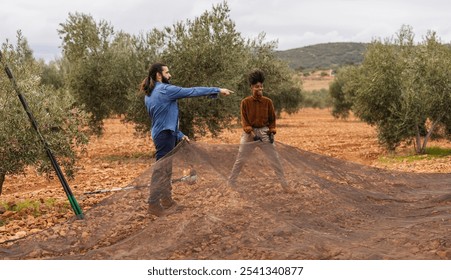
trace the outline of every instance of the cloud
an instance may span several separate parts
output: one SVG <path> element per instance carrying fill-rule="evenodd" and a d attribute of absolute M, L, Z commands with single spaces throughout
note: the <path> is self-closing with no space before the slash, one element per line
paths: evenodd
<path fill-rule="evenodd" d="M 428 30 L 434 30 L 444 42 L 451 42 L 451 27 L 449 23 L 449 12 L 451 8 L 451 2 L 444 0 L 371 0 L 324 0 L 320 1 L 302 0 L 227 0 L 231 18 L 236 24 L 237 29 L 245 38 L 255 38 L 259 33 L 264 32 L 268 40 L 277 40 L 279 49 L 284 50 L 319 43 L 348 41 L 369 42 L 374 38 L 384 38 L 392 36 L 405 24 L 412 26 L 417 39 L 421 39 Z M 0 0 L 1 9 L 0 42 L 4 42 L 6 37 L 15 42 L 16 31 L 20 29 L 37 56 L 49 60 L 60 54 L 60 41 L 57 31 L 59 24 L 65 22 L 69 13 L 79 12 L 91 15 L 96 21 L 107 20 L 117 30 L 122 30 L 131 34 L 137 34 L 156 28 L 160 29 L 166 26 L 171 26 L 178 21 L 195 18 L 213 6 L 223 2 L 223 0 L 182 0 L 162 1 L 130 0 L 79 0 L 75 1 L 61 0 L 18 0 L 12 1 Z"/>

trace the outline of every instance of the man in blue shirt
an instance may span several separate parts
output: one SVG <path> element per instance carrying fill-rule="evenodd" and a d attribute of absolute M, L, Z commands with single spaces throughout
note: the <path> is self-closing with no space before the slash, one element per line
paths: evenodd
<path fill-rule="evenodd" d="M 213 98 L 217 98 L 219 94 L 227 96 L 234 92 L 227 89 L 214 87 L 201 87 L 183 88 L 170 84 L 171 75 L 167 65 L 160 63 L 154 63 L 149 70 L 148 77 L 144 80 L 141 88 L 146 93 L 145 100 L 145 105 L 152 124 L 151 132 L 152 138 L 156 148 L 156 160 L 158 161 L 175 148 L 177 141 L 185 140 L 189 142 L 189 138 L 178 129 L 178 124 L 179 110 L 177 102 L 178 99 L 193 97 L 206 96 Z M 175 205 L 172 195 L 171 177 L 172 171 L 172 163 L 169 159 L 168 162 L 156 164 L 152 175 L 151 186 L 151 193 L 149 199 L 149 212 L 154 215 L 161 216 L 164 210 Z"/>

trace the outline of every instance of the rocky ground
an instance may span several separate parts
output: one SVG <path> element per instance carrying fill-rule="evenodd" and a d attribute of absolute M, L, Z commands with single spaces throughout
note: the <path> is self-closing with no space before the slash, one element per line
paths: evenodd
<path fill-rule="evenodd" d="M 303 109 L 299 113 L 291 115 L 283 114 L 278 123 L 277 141 L 308 151 L 370 166 L 380 167 L 385 169 L 421 173 L 451 173 L 451 157 L 432 158 L 426 155 L 419 160 L 412 161 L 404 160 L 389 160 L 394 157 L 386 153 L 384 149 L 378 145 L 375 129 L 353 118 L 346 120 L 338 120 L 333 118 L 327 109 Z M 151 139 L 139 137 L 134 134 L 133 126 L 122 123 L 119 117 L 105 121 L 105 134 L 99 138 L 93 138 L 79 162 L 79 170 L 74 179 L 68 181 L 79 203 L 85 211 L 112 193 L 108 193 L 92 196 L 83 193 L 103 189 L 109 189 L 125 186 L 152 164 L 154 149 Z M 25 175 L 7 176 L 0 199 L 0 242 L 20 238 L 65 221 L 73 215 L 59 181 L 55 178 L 50 180 L 41 176 L 30 168 Z M 239 143 L 240 129 L 236 128 L 230 131 L 226 131 L 216 138 L 204 137 L 196 141 L 211 143 Z M 396 155 L 413 154 L 413 146 L 401 145 Z M 451 149 L 450 141 L 433 141 L 428 145 Z"/>

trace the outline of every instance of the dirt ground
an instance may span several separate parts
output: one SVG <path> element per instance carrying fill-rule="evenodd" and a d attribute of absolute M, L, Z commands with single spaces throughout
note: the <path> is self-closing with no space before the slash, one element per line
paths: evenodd
<path fill-rule="evenodd" d="M 381 158 L 390 156 L 378 145 L 375 129 L 353 118 L 346 120 L 337 120 L 332 117 L 327 109 L 304 109 L 293 115 L 283 114 L 278 121 L 277 141 L 307 151 L 351 162 L 384 169 L 416 173 L 451 173 L 451 157 L 432 158 L 425 155 L 423 159 L 411 162 L 407 161 L 381 161 Z M 100 203 L 113 193 L 100 194 L 93 196 L 84 194 L 85 192 L 126 186 L 154 162 L 153 156 L 154 150 L 151 138 L 142 138 L 135 136 L 133 126 L 122 123 L 120 119 L 116 118 L 105 121 L 105 132 L 103 137 L 92 139 L 85 153 L 79 163 L 80 168 L 75 178 L 68 182 L 74 194 L 84 211 L 88 211 L 91 207 Z M 20 211 L 0 210 L 0 243 L 10 240 L 20 239 L 66 222 L 74 214 L 68 206 L 67 199 L 57 179 L 48 180 L 29 168 L 26 175 L 8 176 L 3 187 L 3 193 L 0 198 L 1 203 L 11 206 L 18 205 L 26 201 L 39 203 L 39 214 L 31 208 Z M 226 131 L 214 139 L 207 137 L 196 140 L 200 143 L 238 144 L 241 129 L 237 128 L 231 131 Z M 435 252 L 438 258 L 451 259 L 451 244 L 442 245 L 446 248 Z M 433 141 L 428 145 L 451 149 L 450 142 L 442 141 Z M 412 146 L 404 145 L 399 148 L 398 154 L 412 154 Z M 271 258 L 271 256 L 245 255 L 238 255 L 234 258 Z M 178 252 L 173 258 L 196 257 L 193 255 L 183 256 L 183 252 Z M 271 219 L 262 215 L 262 219 Z M 329 257 L 334 258 L 333 252 Z M 404 254 L 400 258 L 407 258 Z"/>

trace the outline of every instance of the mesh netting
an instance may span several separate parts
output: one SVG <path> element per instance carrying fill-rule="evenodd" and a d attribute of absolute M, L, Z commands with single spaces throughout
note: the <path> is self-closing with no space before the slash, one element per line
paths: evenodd
<path fill-rule="evenodd" d="M 0 244 L 0 259 L 441 259 L 451 259 L 451 174 L 417 174 L 386 171 L 308 152 L 277 142 L 276 147 L 291 192 L 283 188 L 273 169 L 269 158 L 257 148 L 244 166 L 234 186 L 228 186 L 227 182 L 240 145 L 189 143 L 182 142 L 166 159 L 159 161 L 130 184 L 128 189 L 116 192 L 85 213 L 85 220 L 72 220 L 14 242 Z M 172 163 L 172 196 L 180 206 L 161 217 L 148 214 L 148 201 L 152 172 Z M 167 178 L 157 183 L 154 175 L 153 188 L 167 184 Z"/>

